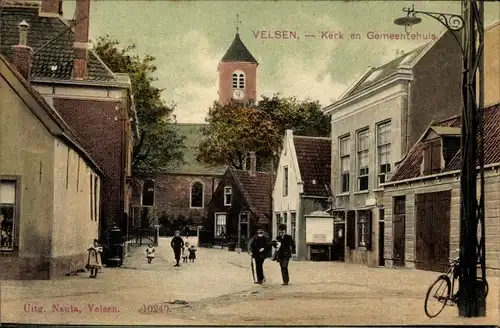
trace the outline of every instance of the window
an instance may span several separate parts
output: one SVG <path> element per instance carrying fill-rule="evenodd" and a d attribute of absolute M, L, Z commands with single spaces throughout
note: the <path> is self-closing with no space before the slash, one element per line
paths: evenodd
<path fill-rule="evenodd" d="M 391 143 L 390 136 L 391 122 L 389 121 L 384 123 L 378 124 L 377 129 L 377 144 L 379 172 L 378 171 L 379 183 L 381 184 L 386 182 L 386 176 L 391 170 Z"/>
<path fill-rule="evenodd" d="M 191 186 L 190 207 L 193 208 L 203 208 L 204 204 L 204 188 L 202 183 L 200 182 L 194 182 Z"/>
<path fill-rule="evenodd" d="M 406 197 L 404 196 L 397 196 L 399 197 L 394 197 L 394 209 L 393 213 L 395 216 L 398 215 L 405 215 L 405 209 Z"/>
<path fill-rule="evenodd" d="M 0 251 L 13 251 L 14 249 L 15 236 L 14 229 L 14 222 L 16 215 L 16 200 L 17 182 L 9 180 L 0 180 Z"/>
<path fill-rule="evenodd" d="M 233 89 L 245 89 L 245 76 L 243 72 L 239 71 L 232 73 L 232 85 Z"/>
<path fill-rule="evenodd" d="M 214 233 L 215 231 L 215 236 L 219 236 L 226 232 L 226 213 L 216 213 L 215 216 L 215 226 Z"/>
<path fill-rule="evenodd" d="M 286 165 L 283 169 L 283 196 L 288 196 L 288 168 Z"/>
<path fill-rule="evenodd" d="M 362 191 L 363 190 L 368 190 L 369 168 L 369 130 L 368 129 L 358 132 L 357 140 L 358 144 L 357 146 L 358 156 L 358 190 Z"/>
<path fill-rule="evenodd" d="M 94 179 L 94 220 L 97 221 L 98 219 L 98 212 L 100 195 L 99 194 L 99 181 L 97 176 L 95 176 Z"/>
<path fill-rule="evenodd" d="M 283 221 L 282 223 L 286 225 L 287 225 L 288 219 L 288 213 L 286 212 L 284 213 L 283 214 Z"/>
<path fill-rule="evenodd" d="M 367 250 L 371 250 L 371 210 L 358 211 L 358 247 L 366 248 Z"/>
<path fill-rule="evenodd" d="M 232 202 L 232 187 L 228 186 L 227 186 L 225 187 L 224 188 L 224 206 L 231 206 Z"/>
<path fill-rule="evenodd" d="M 296 214 L 297 213 L 293 212 L 290 214 L 291 230 L 291 235 L 293 240 L 295 240 L 296 234 Z"/>
<path fill-rule="evenodd" d="M 433 140 L 424 143 L 423 166 L 423 174 L 426 175 L 440 173 L 441 171 L 441 158 L 442 154 L 441 145 L 441 138 Z"/>
<path fill-rule="evenodd" d="M 276 213 L 275 215 L 276 221 L 276 235 L 278 231 L 279 230 L 279 226 L 282 222 L 282 218 L 280 213 Z"/>
<path fill-rule="evenodd" d="M 342 137 L 339 141 L 340 166 L 340 182 L 341 192 L 349 192 L 350 170 L 350 137 Z"/>
<path fill-rule="evenodd" d="M 91 172 L 90 177 L 90 218 L 92 222 L 94 219 L 94 187 L 93 183 L 94 183 L 93 177 Z"/>

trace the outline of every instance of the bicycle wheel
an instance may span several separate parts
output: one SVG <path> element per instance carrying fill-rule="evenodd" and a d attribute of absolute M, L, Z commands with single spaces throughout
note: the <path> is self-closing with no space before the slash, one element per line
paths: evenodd
<path fill-rule="evenodd" d="M 451 287 L 451 281 L 447 275 L 440 275 L 437 279 L 429 288 L 426 295 L 424 307 L 426 315 L 430 318 L 434 318 L 441 313 L 450 297 Z"/>

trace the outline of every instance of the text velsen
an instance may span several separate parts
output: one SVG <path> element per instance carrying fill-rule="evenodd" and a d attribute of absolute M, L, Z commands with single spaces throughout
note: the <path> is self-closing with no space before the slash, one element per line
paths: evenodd
<path fill-rule="evenodd" d="M 115 306 L 107 306 L 96 304 L 86 304 L 83 308 L 84 311 L 95 313 L 116 313 L 121 311 Z M 50 310 L 51 312 L 68 313 L 82 313 L 82 309 L 78 306 L 73 305 L 57 304 L 53 304 Z M 30 312 L 43 313 L 47 310 L 42 306 L 34 304 L 28 303 L 24 305 L 24 312 Z"/>

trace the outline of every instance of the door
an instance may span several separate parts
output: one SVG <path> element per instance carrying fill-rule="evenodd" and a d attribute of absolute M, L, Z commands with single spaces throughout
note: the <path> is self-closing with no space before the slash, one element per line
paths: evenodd
<path fill-rule="evenodd" d="M 405 230 L 406 202 L 406 196 L 398 196 L 393 198 L 393 251 L 393 266 L 405 266 L 405 234 L 406 234 Z"/>
<path fill-rule="evenodd" d="M 379 241 L 378 245 L 379 255 L 379 266 L 385 266 L 384 252 L 385 232 L 385 220 L 384 222 L 385 214 L 385 209 L 379 209 Z"/>
<path fill-rule="evenodd" d="M 331 254 L 331 259 L 334 261 L 344 261 L 345 251 L 345 223 L 343 222 L 341 223 L 335 223 L 334 226 L 334 237 Z"/>
<path fill-rule="evenodd" d="M 416 205 L 417 209 L 416 226 L 416 268 L 419 269 L 442 272 L 446 270 L 449 259 L 450 221 L 451 190 L 442 192 L 417 195 Z"/>
<path fill-rule="evenodd" d="M 239 214 L 238 227 L 238 242 L 240 247 L 245 251 L 246 251 L 249 234 L 249 226 L 248 213 L 244 212 Z"/>

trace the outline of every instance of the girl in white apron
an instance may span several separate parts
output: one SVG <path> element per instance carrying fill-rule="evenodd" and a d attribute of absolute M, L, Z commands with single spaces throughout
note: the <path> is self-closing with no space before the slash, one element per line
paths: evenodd
<path fill-rule="evenodd" d="M 102 264 L 101 257 L 102 247 L 99 246 L 97 238 L 96 240 L 95 238 L 93 246 L 91 246 L 88 250 L 88 259 L 86 267 L 90 272 L 90 278 L 96 278 L 96 277 L 98 270 L 102 268 Z"/>
<path fill-rule="evenodd" d="M 148 263 L 151 263 L 155 256 L 155 250 L 152 244 L 149 244 L 147 248 L 146 247 L 146 252 Z"/>

